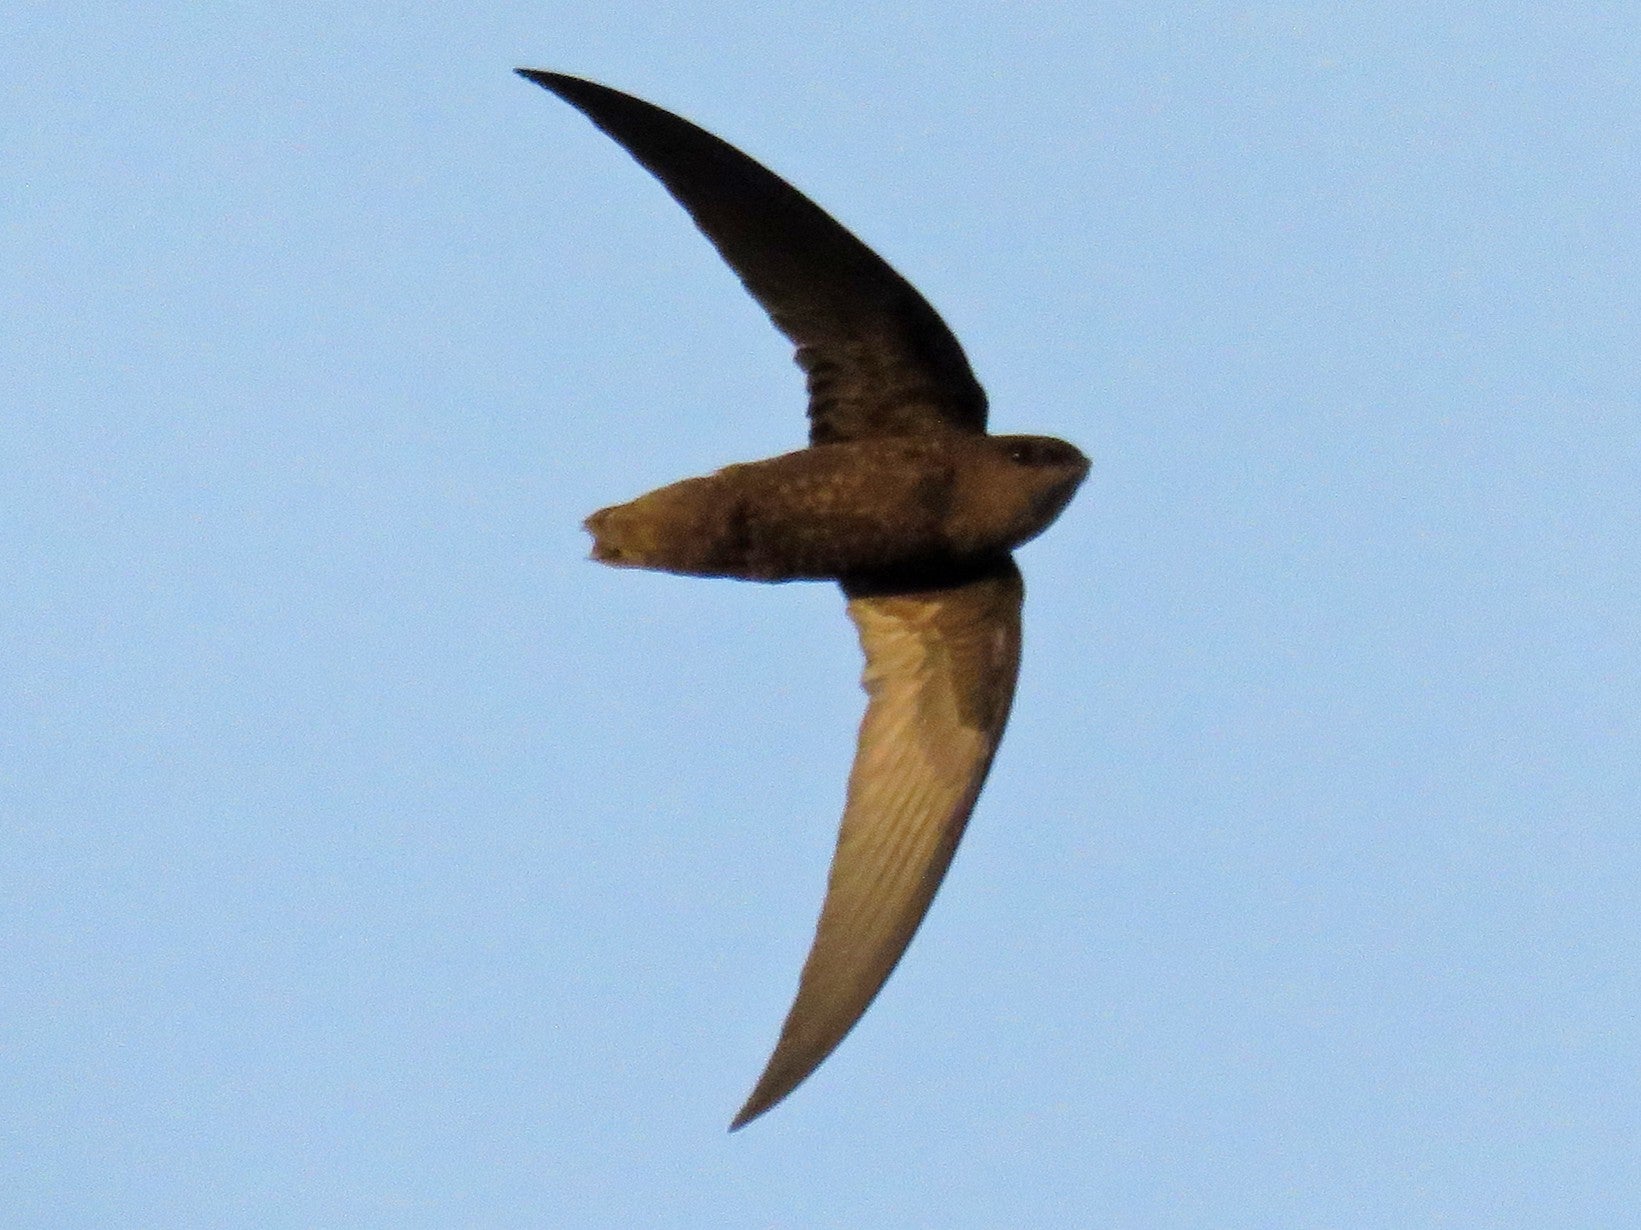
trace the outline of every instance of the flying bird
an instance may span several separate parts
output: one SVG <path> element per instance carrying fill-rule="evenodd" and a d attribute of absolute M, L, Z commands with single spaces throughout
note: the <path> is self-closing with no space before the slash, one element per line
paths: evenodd
<path fill-rule="evenodd" d="M 865 654 L 863 685 L 868 697 L 824 903 L 795 997 L 767 1066 L 730 1128 L 739 1128 L 783 1099 L 833 1051 L 866 1010 L 907 948 L 946 872 L 991 765 L 1011 706 L 1019 666 L 1023 585 L 1011 552 L 1053 523 L 1083 481 L 1090 463 L 1075 446 L 1052 437 L 987 435 L 987 399 L 955 337 L 927 301 L 873 251 L 796 189 L 732 146 L 678 116 L 608 87 L 554 72 L 517 70 L 581 111 L 655 176 L 683 207 L 795 349 L 808 389 L 809 447 L 666 486 L 588 517 L 593 558 L 611 565 L 769 582 L 809 579 L 839 582 Z"/>

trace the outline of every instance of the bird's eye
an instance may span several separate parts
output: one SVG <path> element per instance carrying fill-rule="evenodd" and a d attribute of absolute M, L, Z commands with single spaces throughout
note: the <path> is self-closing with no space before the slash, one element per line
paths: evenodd
<path fill-rule="evenodd" d="M 1007 455 L 1014 464 L 1030 468 L 1075 464 L 1081 460 L 1081 456 L 1073 446 L 1052 438 L 1032 438 L 1028 437 L 1010 441 Z"/>
<path fill-rule="evenodd" d="M 1041 463 L 1040 450 L 1035 447 L 1035 442 L 1016 442 L 1009 449 L 1010 460 L 1017 464 L 1025 466 L 1034 466 Z"/>
<path fill-rule="evenodd" d="M 1023 439 L 1012 442 L 1008 455 L 1015 464 L 1028 467 L 1040 467 L 1057 463 L 1066 459 L 1066 450 L 1059 442 L 1045 439 Z"/>

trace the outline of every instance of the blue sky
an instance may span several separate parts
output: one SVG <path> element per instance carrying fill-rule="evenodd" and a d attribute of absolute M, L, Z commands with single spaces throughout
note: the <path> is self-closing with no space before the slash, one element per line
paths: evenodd
<path fill-rule="evenodd" d="M 5 16 L 0 242 L 0 860 L 0 1207 L 17 1227 L 648 1226 L 1582 1227 L 1625 1224 L 1641 1194 L 1641 636 L 1641 17 L 1624 5 L 610 3 L 595 5 L 12 5 Z M 830 586 L 760 587 L 604 570 L 586 562 L 581 516 L 666 481 L 802 443 L 802 385 L 785 346 L 676 206 L 612 142 L 510 69 L 522 63 L 595 77 L 690 116 L 794 180 L 917 283 L 963 339 L 1002 429 L 1065 435 L 1094 458 L 1092 477 L 1054 531 L 1026 549 L 1026 659 L 1014 719 L 968 837 L 925 928 L 863 1025 L 793 1099 L 738 1135 L 724 1132 L 772 1044 L 816 916 L 861 702 L 854 635 Z"/>

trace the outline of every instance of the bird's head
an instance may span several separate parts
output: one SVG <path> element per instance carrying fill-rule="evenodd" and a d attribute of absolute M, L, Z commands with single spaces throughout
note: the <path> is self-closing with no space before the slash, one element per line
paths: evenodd
<path fill-rule="evenodd" d="M 985 555 L 1010 550 L 1037 536 L 1057 518 L 1086 476 L 1090 462 L 1077 447 L 1053 437 L 1023 436 L 965 437 L 960 448 L 955 494 L 945 527 L 949 544 L 957 553 Z"/>
<path fill-rule="evenodd" d="M 1007 486 L 1000 485 L 998 490 L 1009 492 L 1005 503 L 1011 505 L 1011 520 L 1020 536 L 1012 545 L 1017 546 L 1039 534 L 1058 517 L 1084 480 L 1090 467 L 1089 458 L 1073 445 L 1055 437 L 1020 435 L 993 437 L 990 442 L 994 463 L 990 468 L 994 475 L 1008 474 Z"/>

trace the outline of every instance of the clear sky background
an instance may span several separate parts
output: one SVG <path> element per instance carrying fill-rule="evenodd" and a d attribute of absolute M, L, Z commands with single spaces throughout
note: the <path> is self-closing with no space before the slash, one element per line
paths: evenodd
<path fill-rule="evenodd" d="M 17 1227 L 1591 1227 L 1635 1224 L 1641 1180 L 1641 12 L 1622 4 L 604 3 L 9 5 L 0 25 L 0 853 L 0 1222 Z M 724 1132 L 772 1045 L 816 917 L 861 703 L 855 635 L 831 586 L 761 587 L 605 570 L 586 562 L 581 516 L 666 481 L 801 445 L 803 392 L 785 345 L 664 192 L 571 108 L 510 74 L 519 63 L 589 75 L 683 112 L 790 177 L 900 268 L 949 319 L 991 395 L 996 429 L 1065 435 L 1095 459 L 1079 500 L 1025 551 L 1027 648 L 1015 718 L 963 849 L 910 955 L 857 1032 L 789 1102 L 738 1135 Z"/>

